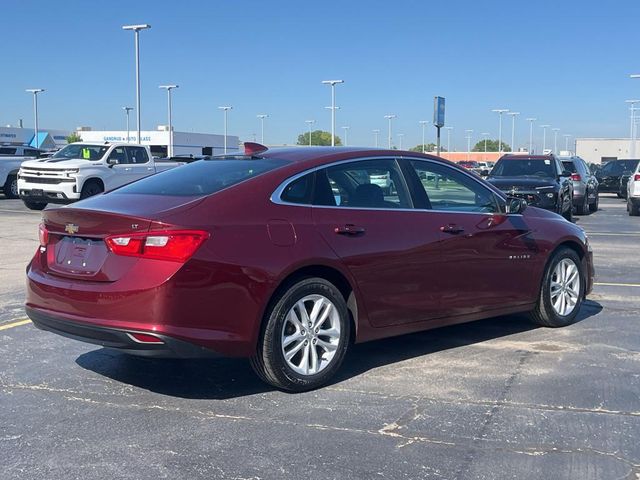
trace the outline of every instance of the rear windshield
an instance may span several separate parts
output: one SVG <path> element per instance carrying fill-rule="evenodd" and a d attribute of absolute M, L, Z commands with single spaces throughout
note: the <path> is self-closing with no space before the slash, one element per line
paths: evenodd
<path fill-rule="evenodd" d="M 287 161 L 276 159 L 213 159 L 211 160 L 201 160 L 160 173 L 143 179 L 113 191 L 112 194 L 138 194 L 172 196 L 202 196 L 211 194 L 287 164 Z"/>
<path fill-rule="evenodd" d="M 549 159 L 500 159 L 490 174 L 493 176 L 529 176 L 554 177 L 557 175 L 553 162 Z"/>
<path fill-rule="evenodd" d="M 564 169 L 569 171 L 572 173 L 576 173 L 577 171 L 576 167 L 574 163 L 575 162 L 568 160 L 570 161 L 562 161 L 562 162 Z"/>

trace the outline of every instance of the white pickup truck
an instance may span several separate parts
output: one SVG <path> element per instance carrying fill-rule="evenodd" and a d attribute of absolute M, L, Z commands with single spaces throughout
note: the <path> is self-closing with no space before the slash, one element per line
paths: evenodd
<path fill-rule="evenodd" d="M 48 203 L 69 203 L 110 190 L 159 172 L 183 165 L 185 162 L 166 161 L 154 159 L 148 147 L 139 145 L 115 143 L 96 144 L 79 142 L 67 145 L 50 158 L 22 162 L 18 175 L 18 191 L 20 197 L 28 208 L 34 210 L 43 210 Z"/>
<path fill-rule="evenodd" d="M 640 216 L 640 162 L 639 162 L 634 172 L 630 175 L 627 186 L 627 210 L 630 216 Z"/>
<path fill-rule="evenodd" d="M 43 153 L 38 149 L 27 146 L 22 146 L 4 145 L 0 147 L 0 188 L 7 199 L 14 199 L 18 198 L 17 175 L 21 164 L 26 160 L 37 158 Z"/>

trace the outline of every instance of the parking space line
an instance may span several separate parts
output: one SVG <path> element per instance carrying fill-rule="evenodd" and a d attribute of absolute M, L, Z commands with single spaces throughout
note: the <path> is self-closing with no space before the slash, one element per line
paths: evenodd
<path fill-rule="evenodd" d="M 624 283 L 618 283 L 598 282 L 594 282 L 595 287 L 596 286 L 605 286 L 626 287 L 640 287 L 640 284 Z"/>
<path fill-rule="evenodd" d="M 625 232 L 621 233 L 617 232 L 591 232 L 585 231 L 588 237 L 589 236 L 640 236 L 640 232 Z"/>
<path fill-rule="evenodd" d="M 27 319 L 22 319 L 24 320 L 19 320 L 8 324 L 2 325 L 0 325 L 0 331 L 5 330 L 23 325 L 30 323 L 31 323 L 31 320 Z"/>

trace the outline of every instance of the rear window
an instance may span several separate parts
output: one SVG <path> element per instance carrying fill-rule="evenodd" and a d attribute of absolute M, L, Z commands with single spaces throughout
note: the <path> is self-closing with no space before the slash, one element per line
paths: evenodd
<path fill-rule="evenodd" d="M 572 173 L 576 173 L 576 167 L 573 161 L 562 161 L 562 162 L 564 169 L 569 171 Z"/>
<path fill-rule="evenodd" d="M 143 179 L 113 191 L 112 194 L 139 194 L 173 196 L 202 196 L 209 195 L 287 164 L 285 160 L 273 159 L 258 159 L 254 160 L 242 159 L 202 160 L 178 167 Z"/>
<path fill-rule="evenodd" d="M 555 166 L 552 159 L 547 159 L 525 158 L 500 159 L 490 174 L 493 176 L 529 176 L 552 177 L 556 176 Z"/>

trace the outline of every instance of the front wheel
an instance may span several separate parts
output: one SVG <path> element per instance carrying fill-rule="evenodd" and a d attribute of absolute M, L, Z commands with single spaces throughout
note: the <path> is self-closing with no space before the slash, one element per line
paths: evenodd
<path fill-rule="evenodd" d="M 4 196 L 8 199 L 17 199 L 19 196 L 18 192 L 17 179 L 17 175 L 9 175 L 3 187 Z"/>
<path fill-rule="evenodd" d="M 345 300 L 339 290 L 332 283 L 320 278 L 309 278 L 293 284 L 278 297 L 274 306 L 267 312 L 266 323 L 255 354 L 251 359 L 252 368 L 262 380 L 282 390 L 299 392 L 314 389 L 326 384 L 339 368 L 345 356 L 349 343 L 351 325 Z"/>
<path fill-rule="evenodd" d="M 28 209 L 33 210 L 40 211 L 44 209 L 47 205 L 47 203 L 34 202 L 32 201 L 27 200 L 23 200 L 23 202 Z"/>
<path fill-rule="evenodd" d="M 571 199 L 569 203 L 569 205 L 567 209 L 562 215 L 567 221 L 572 222 L 573 220 L 573 200 Z"/>
<path fill-rule="evenodd" d="M 576 252 L 568 248 L 562 248 L 556 252 L 548 263 L 544 275 L 537 305 L 530 315 L 533 322 L 539 325 L 549 327 L 559 327 L 569 325 L 574 322 L 583 300 L 583 294 L 586 283 L 582 263 Z"/>
<path fill-rule="evenodd" d="M 97 181 L 93 180 L 90 180 L 86 182 L 81 191 L 80 199 L 85 199 L 99 194 L 104 192 L 104 189 L 101 184 Z"/>

